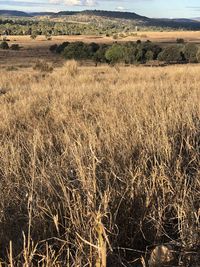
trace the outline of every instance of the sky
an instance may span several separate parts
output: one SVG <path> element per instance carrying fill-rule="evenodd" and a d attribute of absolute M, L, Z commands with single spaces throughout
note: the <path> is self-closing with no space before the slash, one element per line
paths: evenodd
<path fill-rule="evenodd" d="M 108 10 L 116 10 L 133 12 L 150 17 L 175 18 L 185 18 L 200 17 L 200 0 L 34 0 L 0 0 L 0 9 L 13 10 L 18 10 L 30 12 L 39 11 L 46 11 L 81 10 L 89 9 Z"/>

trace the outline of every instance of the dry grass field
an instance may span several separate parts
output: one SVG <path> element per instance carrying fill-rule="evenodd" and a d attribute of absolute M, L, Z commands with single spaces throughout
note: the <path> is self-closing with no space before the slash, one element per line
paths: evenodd
<path fill-rule="evenodd" d="M 111 37 L 91 35 L 81 35 L 73 36 L 68 35 L 62 36 L 64 35 L 61 36 L 52 36 L 52 40 L 46 40 L 45 36 L 39 36 L 35 39 L 37 40 L 32 40 L 31 41 L 30 36 L 8 36 L 8 39 L 12 40 L 10 41 L 12 42 L 16 42 L 21 44 L 22 46 L 29 47 L 37 45 L 42 46 L 46 46 L 46 44 L 50 45 L 56 43 L 61 43 L 65 41 L 71 41 L 69 42 L 78 41 L 89 42 L 108 43 L 113 42 L 113 39 L 111 35 Z M 124 38 L 120 40 L 127 41 L 125 40 L 134 41 L 140 39 L 143 41 L 150 40 L 153 42 L 157 42 L 159 43 L 164 42 L 171 43 L 176 42 L 177 37 L 178 38 L 182 38 L 187 42 L 191 42 L 200 43 L 200 32 L 198 31 L 177 31 L 165 32 L 167 31 L 159 32 L 154 31 L 150 32 L 147 31 L 143 32 L 137 32 L 137 36 L 129 36 L 125 38 Z"/>
<path fill-rule="evenodd" d="M 157 245 L 170 245 L 173 249 L 173 256 L 167 266 L 198 266 L 200 242 L 199 222 L 200 216 L 200 71 L 199 65 L 172 66 L 164 68 L 126 67 L 80 67 L 76 62 L 72 61 L 50 73 L 42 73 L 36 70 L 24 69 L 13 71 L 0 70 L 0 206 L 0 258 L 3 266 L 83 267 L 156 266 L 147 265 L 151 250 Z"/>

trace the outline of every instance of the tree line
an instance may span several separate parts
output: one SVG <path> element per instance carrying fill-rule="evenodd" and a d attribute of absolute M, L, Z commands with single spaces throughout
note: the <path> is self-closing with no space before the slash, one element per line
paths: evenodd
<path fill-rule="evenodd" d="M 83 22 L 76 17 L 71 18 L 74 22 L 70 21 L 70 18 L 63 18 L 63 21 L 56 21 L 48 19 L 39 20 L 35 19 L 27 18 L 18 18 L 13 19 L 9 18 L 0 18 L 0 35 L 48 35 L 56 36 L 61 35 L 102 35 L 102 34 L 111 36 L 114 34 L 123 32 L 124 33 L 135 31 L 135 26 L 134 22 L 120 22 L 106 19 L 99 17 L 97 21 L 97 19 L 87 20 Z"/>
<path fill-rule="evenodd" d="M 153 43 L 150 41 L 141 42 L 139 39 L 138 41 L 134 42 L 119 43 L 115 42 L 112 44 L 103 44 L 91 43 L 87 44 L 83 42 L 65 42 L 59 45 L 55 44 L 50 47 L 51 52 L 60 54 L 67 59 L 84 60 L 92 60 L 96 62 L 96 64 L 101 63 L 105 63 L 114 64 L 118 63 L 133 64 L 144 64 L 150 61 L 157 61 L 166 62 L 167 64 L 186 63 L 196 63 L 200 62 L 200 49 L 196 44 L 190 43 L 185 44 L 182 42 L 177 41 L 177 44 L 173 45 L 169 45 L 164 48 L 157 44 Z"/>

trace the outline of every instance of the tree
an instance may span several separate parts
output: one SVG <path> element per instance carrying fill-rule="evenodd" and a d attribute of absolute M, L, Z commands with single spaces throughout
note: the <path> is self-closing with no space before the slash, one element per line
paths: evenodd
<path fill-rule="evenodd" d="M 89 56 L 90 55 L 88 47 L 89 46 L 82 42 L 73 42 L 75 43 L 71 43 L 64 49 L 63 54 L 66 59 L 74 59 L 78 60 L 83 59 L 87 59 Z"/>
<path fill-rule="evenodd" d="M 7 42 L 5 41 L 4 41 L 0 43 L 0 49 L 9 49 L 9 46 Z"/>
<path fill-rule="evenodd" d="M 59 54 L 63 52 L 66 47 L 71 43 L 67 42 L 63 42 L 62 44 L 58 45 L 55 51 L 57 52 L 55 53 L 59 53 Z"/>
<path fill-rule="evenodd" d="M 49 49 L 51 52 L 56 52 L 56 51 L 58 47 L 58 45 L 56 44 L 54 44 L 50 46 Z"/>
<path fill-rule="evenodd" d="M 178 63 L 183 61 L 184 60 L 183 53 L 181 47 L 176 45 L 177 46 L 169 46 L 164 49 L 158 56 L 158 58 L 160 61 L 164 61 L 168 63 Z"/>
<path fill-rule="evenodd" d="M 20 48 L 19 44 L 12 44 L 10 47 L 11 50 L 20 50 Z"/>
<path fill-rule="evenodd" d="M 200 49 L 199 49 L 196 56 L 197 58 L 198 63 L 200 63 Z"/>
<path fill-rule="evenodd" d="M 154 53 L 153 52 L 149 50 L 150 51 L 147 51 L 145 55 L 145 59 L 148 61 L 150 61 L 154 59 Z"/>
<path fill-rule="evenodd" d="M 157 45 L 152 43 L 153 42 L 147 41 L 146 42 L 139 44 L 138 47 L 139 51 L 141 49 L 143 50 L 143 57 L 145 57 L 146 59 L 146 56 L 144 56 L 148 51 L 151 51 L 153 54 L 153 58 L 151 59 L 156 60 L 158 56 L 158 55 L 162 50 L 162 48 L 161 47 Z M 142 59 L 144 62 L 144 58 Z M 151 54 L 150 52 L 149 55 Z"/>
<path fill-rule="evenodd" d="M 108 45 L 104 44 L 105 45 L 101 45 L 100 47 L 96 52 L 93 57 L 94 60 L 97 66 L 98 63 L 101 63 L 106 62 L 106 58 L 105 55 L 107 48 L 108 50 Z"/>
<path fill-rule="evenodd" d="M 118 44 L 114 44 L 106 51 L 105 56 L 109 63 L 110 62 L 112 64 L 118 63 L 124 61 L 125 63 L 125 50 L 123 46 Z"/>
<path fill-rule="evenodd" d="M 137 45 L 133 42 L 128 42 L 124 44 L 125 48 L 124 50 L 125 62 L 128 64 L 133 64 L 136 60 L 136 55 L 138 50 L 137 49 Z"/>
<path fill-rule="evenodd" d="M 145 63 L 146 60 L 145 55 L 145 50 L 140 47 L 137 49 L 136 57 L 136 61 L 141 63 Z"/>
<path fill-rule="evenodd" d="M 189 43 L 185 45 L 184 51 L 184 55 L 187 62 L 192 63 L 197 63 L 198 59 L 197 61 L 197 56 L 198 48 L 196 44 Z"/>
<path fill-rule="evenodd" d="M 99 48 L 100 48 L 99 44 L 98 44 L 94 42 L 93 42 L 89 44 L 89 50 L 90 50 L 92 54 L 96 53 Z"/>

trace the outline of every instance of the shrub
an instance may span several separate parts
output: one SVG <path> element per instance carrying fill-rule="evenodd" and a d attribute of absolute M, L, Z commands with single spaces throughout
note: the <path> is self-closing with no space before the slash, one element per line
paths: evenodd
<path fill-rule="evenodd" d="M 11 50 L 19 50 L 20 48 L 19 44 L 12 44 L 10 47 Z"/>
<path fill-rule="evenodd" d="M 118 39 L 118 34 L 114 34 L 113 37 L 113 39 L 116 39 L 114 40 Z"/>
<path fill-rule="evenodd" d="M 177 38 L 176 42 L 179 44 L 183 44 L 185 42 L 183 38 Z"/>
<path fill-rule="evenodd" d="M 136 56 L 136 61 L 142 63 L 144 63 L 146 61 L 145 54 L 145 50 L 144 50 L 141 48 L 140 47 L 137 51 Z"/>
<path fill-rule="evenodd" d="M 197 55 L 196 55 L 198 63 L 200 63 L 200 49 L 198 49 Z"/>
<path fill-rule="evenodd" d="M 150 50 L 151 51 L 153 52 L 154 56 L 154 58 L 157 58 L 157 56 L 162 50 L 162 48 L 158 45 L 154 44 L 150 42 L 145 42 L 141 44 L 140 43 L 139 47 L 146 51 L 146 52 Z"/>
<path fill-rule="evenodd" d="M 197 63 L 197 56 L 198 48 L 196 44 L 189 43 L 185 45 L 184 51 L 184 55 L 187 62 L 192 63 Z"/>
<path fill-rule="evenodd" d="M 130 42 L 129 42 L 125 44 L 125 49 L 124 53 L 125 59 L 125 63 L 129 64 L 133 64 L 136 60 L 137 48 L 135 44 L 136 43 Z"/>
<path fill-rule="evenodd" d="M 158 58 L 160 61 L 164 61 L 168 63 L 178 63 L 183 61 L 184 59 L 182 49 L 181 50 L 180 46 L 170 46 L 166 47 L 158 56 Z"/>
<path fill-rule="evenodd" d="M 52 40 L 52 36 L 48 34 L 45 35 L 46 40 L 50 40 L 48 41 Z"/>
<path fill-rule="evenodd" d="M 62 44 L 58 45 L 55 51 L 57 52 L 55 53 L 62 53 L 66 47 L 71 43 L 67 42 L 63 42 Z"/>
<path fill-rule="evenodd" d="M 147 51 L 145 55 L 145 59 L 148 61 L 150 61 L 154 59 L 154 53 L 153 52 L 149 50 L 150 51 Z"/>
<path fill-rule="evenodd" d="M 106 45 L 101 45 L 100 47 L 96 52 L 93 57 L 93 58 L 96 63 L 96 64 L 102 62 L 100 63 L 106 62 L 106 58 L 105 55 L 106 51 L 108 48 L 108 46 Z"/>
<path fill-rule="evenodd" d="M 93 42 L 88 45 L 89 52 L 91 55 L 95 55 L 93 54 L 96 53 L 99 49 L 100 48 L 99 44 Z"/>
<path fill-rule="evenodd" d="M 30 36 L 31 39 L 35 40 L 37 38 L 37 34 L 36 33 L 32 33 Z"/>
<path fill-rule="evenodd" d="M 4 41 L 0 43 L 0 49 L 9 49 L 9 46 L 7 42 L 5 41 Z"/>
<path fill-rule="evenodd" d="M 35 65 L 33 69 L 36 70 L 38 70 L 42 72 L 52 72 L 53 70 L 53 66 L 45 61 L 41 60 L 38 60 Z"/>
<path fill-rule="evenodd" d="M 56 52 L 57 48 L 58 50 L 58 45 L 56 44 L 54 44 L 50 46 L 49 49 L 51 52 Z"/>
<path fill-rule="evenodd" d="M 87 45 L 82 42 L 73 42 L 75 43 L 71 43 L 64 49 L 63 54 L 66 59 L 74 59 L 78 60 L 83 59 L 87 59 L 89 57 L 90 53 Z"/>
<path fill-rule="evenodd" d="M 113 44 L 112 47 L 111 47 L 106 51 L 105 56 L 109 63 L 110 62 L 112 64 L 118 63 L 124 61 L 125 63 L 125 51 L 124 46 L 117 44 Z"/>

